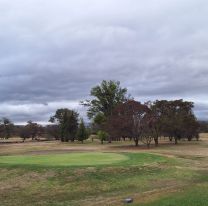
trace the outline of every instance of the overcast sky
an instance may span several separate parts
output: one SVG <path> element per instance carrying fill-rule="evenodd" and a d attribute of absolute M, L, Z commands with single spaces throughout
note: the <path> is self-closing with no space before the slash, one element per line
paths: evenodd
<path fill-rule="evenodd" d="M 96 85 L 104 79 L 120 80 L 123 87 L 127 87 L 129 92 L 135 99 L 140 101 L 160 99 L 182 99 L 194 101 L 196 105 L 195 111 L 198 119 L 208 119 L 208 0 L 43 0 L 0 0 L 0 117 L 9 117 L 14 123 L 21 123 L 30 120 L 41 122 L 46 122 L 56 109 L 64 107 L 75 109 L 85 115 L 84 109 L 79 105 L 79 101 L 88 98 L 91 87 Z"/>

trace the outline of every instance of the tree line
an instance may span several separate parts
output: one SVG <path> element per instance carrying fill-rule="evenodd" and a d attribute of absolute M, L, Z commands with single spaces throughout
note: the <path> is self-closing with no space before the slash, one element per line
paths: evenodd
<path fill-rule="evenodd" d="M 81 102 L 82 106 L 87 107 L 87 115 L 91 122 L 91 126 L 87 128 L 82 118 L 80 120 L 78 112 L 67 108 L 58 109 L 53 116 L 49 119 L 50 124 L 44 127 L 29 120 L 25 126 L 16 126 L 7 118 L 3 118 L 0 122 L 0 137 L 7 139 L 14 135 L 20 136 L 23 140 L 30 138 L 38 140 L 42 136 L 52 137 L 52 138 L 65 142 L 78 140 L 82 142 L 88 138 L 91 133 L 96 134 L 103 144 L 104 140 L 109 142 L 114 141 L 124 140 L 127 138 L 134 141 L 135 145 L 138 146 L 141 141 L 149 147 L 153 140 L 156 146 L 158 146 L 160 137 L 165 137 L 177 144 L 179 140 L 184 139 L 190 141 L 194 138 L 198 140 L 199 138 L 199 133 L 206 128 L 205 123 L 199 122 L 195 116 L 193 110 L 194 106 L 194 102 L 183 101 L 182 99 L 176 100 L 157 100 L 152 102 L 150 101 L 143 103 L 137 101 L 127 93 L 127 89 L 120 86 L 120 82 L 111 80 L 107 81 L 103 80 L 100 85 L 98 85 L 92 88 L 90 93 L 92 98 Z"/>
<path fill-rule="evenodd" d="M 85 126 L 83 119 L 77 120 L 79 119 L 68 119 L 66 123 L 64 118 L 64 122 L 57 122 L 56 124 L 52 124 L 45 126 L 43 126 L 37 123 L 31 121 L 28 121 L 26 125 L 14 125 L 9 119 L 5 118 L 3 118 L 0 122 L 0 139 L 4 139 L 7 140 L 12 137 L 19 137 L 21 138 L 23 142 L 28 139 L 34 140 L 35 141 L 39 141 L 43 138 L 47 140 L 60 140 L 64 142 L 73 141 L 77 140 L 83 143 L 84 140 L 88 139 L 89 135 L 90 135 L 90 129 Z M 66 109 L 60 109 L 67 113 L 73 112 L 72 110 Z M 72 127 L 72 123 L 74 124 Z"/>
<path fill-rule="evenodd" d="M 103 131 L 101 136 L 108 140 L 110 142 L 113 140 L 119 140 L 122 138 L 129 138 L 134 140 L 136 147 L 140 141 L 144 143 L 149 147 L 152 141 L 154 140 L 156 147 L 159 143 L 159 137 L 163 136 L 168 137 L 170 141 L 174 141 L 176 145 L 180 139 L 185 138 L 190 141 L 195 137 L 198 141 L 200 125 L 193 112 L 194 104 L 193 102 L 183 101 L 182 99 L 169 101 L 167 100 L 157 100 L 153 102 L 149 101 L 142 104 L 142 103 L 134 100 L 131 96 L 127 94 L 127 89 L 120 86 L 120 82 L 112 81 L 103 81 L 101 84 L 91 89 L 91 94 L 94 98 L 90 100 L 83 101 L 82 104 L 88 108 L 88 117 L 92 120 L 95 130 L 99 130 Z M 104 131 L 106 135 L 102 135 Z"/>

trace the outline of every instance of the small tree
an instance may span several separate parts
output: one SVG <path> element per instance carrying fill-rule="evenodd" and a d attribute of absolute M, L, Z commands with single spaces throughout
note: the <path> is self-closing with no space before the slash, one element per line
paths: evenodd
<path fill-rule="evenodd" d="M 7 118 L 2 118 L 4 119 L 0 120 L 0 130 L 1 134 L 0 136 L 3 138 L 7 139 L 11 137 L 13 133 L 14 126 L 12 122 Z"/>
<path fill-rule="evenodd" d="M 30 138 L 31 134 L 28 126 L 23 126 L 19 128 L 19 135 L 21 139 L 22 137 L 23 142 L 28 138 Z"/>
<path fill-rule="evenodd" d="M 103 143 L 103 142 L 107 140 L 109 135 L 107 135 L 109 134 L 104 131 L 100 130 L 99 130 L 97 134 L 99 139 L 100 139 L 102 145 Z"/>
<path fill-rule="evenodd" d="M 81 141 L 83 143 L 84 140 L 88 139 L 89 135 L 89 134 L 85 126 L 83 119 L 81 119 L 78 129 L 77 136 L 78 141 Z"/>
<path fill-rule="evenodd" d="M 48 138 L 54 138 L 56 140 L 60 140 L 60 135 L 59 126 L 55 124 L 53 125 L 49 125 L 46 127 L 46 131 Z"/>
<path fill-rule="evenodd" d="M 29 131 L 30 135 L 30 136 L 32 139 L 33 140 L 38 140 L 39 137 L 43 135 L 44 131 L 44 128 L 40 125 L 37 123 L 31 121 L 31 120 L 29 121 L 28 121 L 26 126 L 28 131 Z"/>

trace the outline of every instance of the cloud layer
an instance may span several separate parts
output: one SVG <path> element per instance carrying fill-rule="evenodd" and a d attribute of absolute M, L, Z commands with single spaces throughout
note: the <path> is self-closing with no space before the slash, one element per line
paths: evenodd
<path fill-rule="evenodd" d="M 196 102 L 196 114 L 201 119 L 208 119 L 208 99 L 207 95 L 208 87 L 208 30 L 207 23 L 208 3 L 203 0 L 150 0 L 144 1 L 128 0 L 69 0 L 44 0 L 15 0 L 11 1 L 5 0 L 0 0 L 0 117 L 7 116 L 15 122 L 24 122 L 30 119 L 41 122 L 47 122 L 48 118 L 54 113 L 57 108 L 64 107 L 75 108 L 84 115 L 84 109 L 79 106 L 79 101 L 87 98 L 91 87 L 97 84 L 103 79 L 109 79 L 120 80 L 123 86 L 127 87 L 132 96 L 141 101 L 149 100 L 182 98 Z"/>

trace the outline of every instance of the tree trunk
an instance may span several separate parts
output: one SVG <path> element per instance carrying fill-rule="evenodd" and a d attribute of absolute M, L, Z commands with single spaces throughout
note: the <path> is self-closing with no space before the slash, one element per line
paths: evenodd
<path fill-rule="evenodd" d="M 138 140 L 139 142 L 138 138 L 136 138 L 134 139 L 135 143 L 135 146 L 138 146 Z"/>
<path fill-rule="evenodd" d="M 175 144 L 178 144 L 178 140 L 176 136 L 174 139 L 175 140 Z"/>
<path fill-rule="evenodd" d="M 155 139 L 154 137 L 155 145 L 156 146 L 158 146 L 159 142 L 158 144 L 158 137 L 156 137 Z"/>

